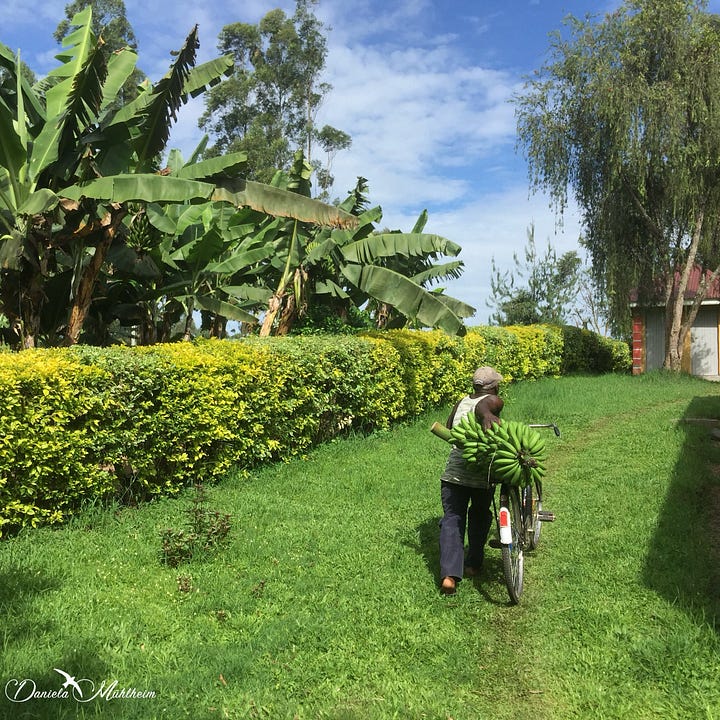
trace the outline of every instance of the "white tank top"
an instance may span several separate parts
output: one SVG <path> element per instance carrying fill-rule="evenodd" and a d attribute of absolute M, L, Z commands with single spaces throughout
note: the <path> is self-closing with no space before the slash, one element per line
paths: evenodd
<path fill-rule="evenodd" d="M 488 396 L 488 393 L 475 398 L 473 398 L 468 395 L 461 399 L 456 410 L 452 423 L 453 428 L 459 423 L 463 417 L 474 411 L 478 402 Z"/>

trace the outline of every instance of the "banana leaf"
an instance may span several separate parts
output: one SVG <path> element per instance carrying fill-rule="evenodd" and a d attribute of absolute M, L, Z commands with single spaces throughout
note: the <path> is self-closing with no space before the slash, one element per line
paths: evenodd
<path fill-rule="evenodd" d="M 233 252 L 232 256 L 224 260 L 208 264 L 206 270 L 211 273 L 226 274 L 233 274 L 240 271 L 245 270 L 270 257 L 273 252 L 273 246 L 269 243 L 262 246 L 243 251 L 243 250 Z"/>
<path fill-rule="evenodd" d="M 212 184 L 160 175 L 139 173 L 109 177 L 97 178 L 87 182 L 77 184 L 64 189 L 58 193 L 62 197 L 77 200 L 83 197 L 114 202 L 124 202 L 129 200 L 151 202 L 181 202 L 197 199 L 207 199 L 215 188 Z"/>
<path fill-rule="evenodd" d="M 444 303 L 431 293 L 397 272 L 379 266 L 348 264 L 341 267 L 342 274 L 358 288 L 376 300 L 389 304 L 411 320 L 416 320 L 427 327 L 440 328 L 453 335 L 465 335 L 465 329 L 461 319 Z"/>
<path fill-rule="evenodd" d="M 72 111 L 82 105 L 83 97 L 73 91 L 77 83 L 89 93 L 88 103 L 93 103 L 99 83 L 92 82 L 91 76 L 97 72 L 95 59 L 102 54 L 90 25 L 91 9 L 89 5 L 81 12 L 75 15 L 71 23 L 79 26 L 62 41 L 67 50 L 56 57 L 64 63 L 48 73 L 48 79 L 56 81 L 46 93 L 46 121 L 33 146 L 29 167 L 28 179 L 34 181 L 42 171 L 58 159 L 60 152 L 60 141 L 67 131 L 66 126 L 71 129 L 77 120 Z"/>
<path fill-rule="evenodd" d="M 344 246 L 341 250 L 346 261 L 364 264 L 374 262 L 377 258 L 386 257 L 394 257 L 398 255 L 411 256 L 420 256 L 433 253 L 456 256 L 461 250 L 460 246 L 438 235 L 419 233 L 389 233 L 387 234 L 373 235 Z"/>
<path fill-rule="evenodd" d="M 413 281 L 423 286 L 429 283 L 441 280 L 458 279 L 462 276 L 464 265 L 463 261 L 458 260 L 442 264 L 433 265 L 426 270 L 412 276 Z"/>
<path fill-rule="evenodd" d="M 272 291 L 269 288 L 252 285 L 238 285 L 226 286 L 222 285 L 221 289 L 228 294 L 241 300 L 248 301 L 255 304 L 266 305 L 272 295 Z"/>
<path fill-rule="evenodd" d="M 336 227 L 357 227 L 356 217 L 333 206 L 298 194 L 253 181 L 237 179 L 220 180 L 217 187 L 211 196 L 212 200 L 230 202 L 237 206 L 247 206 L 274 217 L 288 217 L 315 224 Z"/>
<path fill-rule="evenodd" d="M 19 260 L 23 250 L 24 244 L 24 238 L 18 233 L 13 231 L 13 234 L 0 236 L 0 268 L 4 269 L 19 270 L 20 266 Z"/>
<path fill-rule="evenodd" d="M 151 160 L 163 151 L 169 139 L 172 122 L 176 120 L 178 110 L 184 101 L 183 96 L 183 87 L 194 64 L 199 43 L 196 25 L 189 34 L 166 75 L 155 85 L 150 96 L 146 111 L 139 127 L 140 131 L 136 144 L 137 159 L 141 165 Z"/>
<path fill-rule="evenodd" d="M 197 296 L 194 298 L 196 304 L 199 308 L 238 322 L 257 322 L 258 318 L 232 303 L 209 296 Z"/>
<path fill-rule="evenodd" d="M 107 75 L 103 90 L 103 96 L 101 108 L 105 109 L 116 100 L 120 90 L 135 68 L 137 61 L 137 54 L 132 50 L 128 48 L 123 48 L 112 54 L 107 63 Z"/>
<path fill-rule="evenodd" d="M 230 172 L 236 170 L 247 163 L 247 153 L 243 152 L 237 152 L 211 158 L 192 164 L 185 165 L 176 172 L 173 173 L 173 176 L 189 179 L 204 179 Z"/>
<path fill-rule="evenodd" d="M 190 70 L 182 88 L 184 99 L 188 96 L 195 97 L 211 87 L 219 83 L 223 77 L 228 76 L 232 73 L 234 65 L 232 55 L 225 55 L 194 67 Z"/>
<path fill-rule="evenodd" d="M 319 295 L 325 294 L 344 299 L 349 297 L 348 293 L 340 286 L 330 279 L 320 280 L 315 282 L 315 293 Z"/>
<path fill-rule="evenodd" d="M 46 188 L 42 188 L 34 192 L 30 193 L 26 200 L 17 208 L 17 215 L 28 215 L 43 214 L 53 209 L 58 205 L 59 199 L 55 193 Z"/>
<path fill-rule="evenodd" d="M 44 120 L 45 116 L 45 110 L 37 95 L 32 89 L 29 82 L 25 79 L 22 73 L 19 52 L 17 56 L 4 44 L 0 42 L 0 68 L 4 69 L 11 75 L 16 76 L 20 90 L 17 97 L 23 104 L 27 103 L 27 119 L 30 125 L 34 127 Z"/>
<path fill-rule="evenodd" d="M 0 101 L 0 166 L 7 170 L 10 183 L 14 189 L 15 198 L 18 194 L 17 185 L 21 171 L 26 162 L 26 152 L 15 130 L 12 114 L 5 104 Z"/>

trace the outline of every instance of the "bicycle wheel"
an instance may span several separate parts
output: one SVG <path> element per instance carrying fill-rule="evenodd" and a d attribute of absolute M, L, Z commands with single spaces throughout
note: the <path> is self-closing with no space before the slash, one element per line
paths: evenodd
<path fill-rule="evenodd" d="M 525 526 L 521 501 L 521 495 L 517 487 L 502 484 L 500 495 L 500 533 L 501 539 L 506 534 L 502 531 L 505 520 L 509 518 L 510 530 L 510 543 L 502 543 L 501 547 L 504 575 L 511 602 L 518 605 L 523 589 L 523 582 L 524 562 L 523 553 Z"/>
<path fill-rule="evenodd" d="M 527 510 L 527 534 L 528 550 L 534 550 L 539 545 L 542 523 L 537 517 L 542 509 L 542 486 L 539 480 L 535 482 L 535 493 L 532 492 L 532 485 L 526 488 L 527 492 L 525 503 Z"/>

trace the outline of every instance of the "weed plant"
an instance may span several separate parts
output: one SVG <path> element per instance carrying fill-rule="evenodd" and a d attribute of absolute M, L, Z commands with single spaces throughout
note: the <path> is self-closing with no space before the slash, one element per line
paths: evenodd
<path fill-rule="evenodd" d="M 720 384 L 658 373 L 643 377 L 574 377 L 523 383 L 504 389 L 507 418 L 559 424 L 562 437 L 548 433 L 549 466 L 544 505 L 559 518 L 543 528 L 539 550 L 526 558 L 526 589 L 520 606 L 509 605 L 498 550 L 488 549 L 481 577 L 461 582 L 457 595 L 448 599 L 438 594 L 439 479 L 449 447 L 427 431 L 433 420 L 445 421 L 446 407 L 390 431 L 332 442 L 302 459 L 229 476 L 211 490 L 212 503 L 233 517 L 233 529 L 217 552 L 174 568 L 157 561 L 162 528 L 183 526 L 193 494 L 132 509 L 93 510 L 67 528 L 27 532 L 0 544 L 0 718 L 179 718 L 362 719 L 549 720 L 571 718 L 714 720 L 720 719 L 719 557 L 710 499 L 717 496 L 720 453 L 704 419 L 720 418 Z M 30 678 L 39 690 L 59 690 L 63 681 L 55 667 L 81 679 L 154 693 L 154 697 L 88 701 L 42 698 L 12 704 L 4 695 L 9 682 Z"/>
<path fill-rule="evenodd" d="M 161 561 L 170 567 L 176 567 L 180 564 L 201 556 L 205 556 L 218 550 L 224 542 L 230 529 L 230 515 L 208 507 L 205 487 L 201 484 L 196 484 L 191 504 L 187 511 L 186 527 L 178 528 L 171 527 L 163 529 L 161 533 Z"/>

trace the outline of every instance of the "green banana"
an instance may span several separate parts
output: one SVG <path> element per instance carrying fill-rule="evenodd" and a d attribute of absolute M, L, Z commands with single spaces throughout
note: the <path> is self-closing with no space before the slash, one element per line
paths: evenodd
<path fill-rule="evenodd" d="M 536 481 L 545 476 L 546 453 L 544 440 L 536 430 L 523 423 L 511 420 L 504 420 L 484 429 L 473 413 L 468 413 L 450 431 L 449 442 L 459 448 L 465 461 L 476 466 L 477 471 L 498 481 L 523 486 Z"/>

